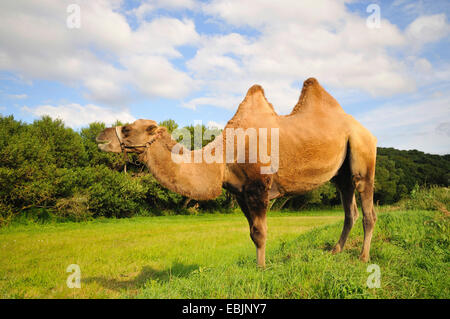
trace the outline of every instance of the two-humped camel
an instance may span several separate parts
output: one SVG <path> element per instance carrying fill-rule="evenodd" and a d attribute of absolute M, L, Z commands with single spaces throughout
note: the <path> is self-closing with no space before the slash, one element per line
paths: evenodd
<path fill-rule="evenodd" d="M 255 128 L 258 133 L 260 128 L 279 128 L 279 156 L 278 171 L 272 174 L 261 174 L 261 167 L 267 167 L 268 163 L 261 163 L 259 157 L 256 163 L 238 163 L 235 156 L 231 162 L 225 160 L 227 134 L 222 134 L 201 150 L 190 151 L 189 157 L 194 159 L 194 153 L 207 151 L 214 156 L 215 146 L 220 138 L 223 146 L 223 163 L 200 161 L 179 162 L 172 159 L 172 150 L 176 143 L 164 127 L 159 127 L 153 120 L 138 120 L 129 125 L 105 129 L 97 138 L 101 150 L 112 152 L 125 151 L 139 153 L 139 160 L 146 164 L 153 175 L 162 185 L 175 192 L 197 200 L 210 200 L 220 195 L 222 187 L 233 193 L 248 220 L 250 228 L 250 235 L 257 249 L 257 261 L 259 266 L 265 266 L 265 249 L 267 232 L 266 215 L 269 200 L 285 195 L 303 193 L 314 189 L 332 179 L 340 193 L 345 213 L 344 226 L 339 240 L 333 250 L 334 254 L 342 250 L 350 231 L 358 216 L 355 194 L 355 188 L 361 196 L 363 216 L 364 240 L 360 257 L 361 261 L 368 261 L 371 240 L 376 218 L 373 203 L 374 182 L 376 155 L 376 138 L 350 115 L 346 114 L 339 104 L 313 77 L 305 81 L 298 103 L 289 115 L 279 116 L 265 97 L 263 89 L 258 85 L 252 86 L 233 117 L 224 128 L 244 129 Z M 267 139 L 269 154 L 271 147 L 270 132 Z M 246 152 L 248 157 L 248 143 L 246 143 Z"/>

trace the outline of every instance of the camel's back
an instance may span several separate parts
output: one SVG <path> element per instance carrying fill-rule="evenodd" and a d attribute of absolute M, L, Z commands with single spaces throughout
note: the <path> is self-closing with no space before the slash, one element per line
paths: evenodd
<path fill-rule="evenodd" d="M 226 128 L 240 128 L 244 129 L 253 128 L 259 133 L 259 129 L 267 129 L 269 141 L 267 147 L 269 152 L 274 141 L 270 132 L 272 128 L 279 130 L 278 140 L 279 158 L 278 170 L 274 175 L 274 182 L 282 192 L 291 193 L 299 193 L 313 189 L 331 179 L 336 173 L 345 159 L 349 138 L 351 134 L 365 130 L 354 118 L 346 114 L 337 101 L 321 87 L 317 80 L 309 79 L 305 82 L 299 101 L 291 114 L 286 116 L 278 116 L 271 105 L 265 98 L 261 87 L 252 87 L 233 118 L 227 124 Z M 254 165 L 255 173 L 259 172 L 259 167 L 268 165 L 259 162 Z"/>

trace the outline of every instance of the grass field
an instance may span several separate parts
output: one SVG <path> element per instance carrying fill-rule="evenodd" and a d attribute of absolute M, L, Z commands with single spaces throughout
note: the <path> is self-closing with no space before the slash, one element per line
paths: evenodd
<path fill-rule="evenodd" d="M 268 218 L 269 232 L 266 270 L 257 269 L 255 262 L 255 249 L 249 237 L 247 221 L 243 215 L 222 215 L 143 217 L 117 220 L 111 219 L 80 223 L 66 223 L 15 225 L 0 229 L 0 298 L 6 298 L 395 298 L 450 298 L 449 249 L 449 218 L 440 212 L 420 211 L 397 211 L 381 213 L 373 240 L 371 261 L 366 265 L 358 260 L 362 239 L 361 218 L 355 225 L 343 253 L 334 256 L 329 252 L 342 230 L 343 212 L 319 211 L 299 214 L 287 213 L 270 213 Z M 79 264 L 81 271 L 81 289 L 69 289 L 65 283 L 69 274 L 65 269 L 71 264 Z M 366 283 L 368 277 L 367 266 L 372 263 L 379 265 L 381 272 L 381 288 L 368 288 Z"/>

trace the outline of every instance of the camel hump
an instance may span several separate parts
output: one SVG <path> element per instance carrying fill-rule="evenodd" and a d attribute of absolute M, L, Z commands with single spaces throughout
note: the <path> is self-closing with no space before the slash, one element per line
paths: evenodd
<path fill-rule="evenodd" d="M 261 93 L 264 97 L 265 95 L 264 90 L 261 85 L 255 84 L 252 87 L 251 86 L 247 92 L 246 96 L 251 96 L 257 93 Z"/>
<path fill-rule="evenodd" d="M 318 110 L 327 111 L 334 111 L 343 112 L 342 108 L 336 100 L 322 87 L 317 79 L 312 77 L 304 81 L 303 86 L 300 97 L 298 101 L 291 114 L 296 113 L 300 111 L 320 111 Z"/>
<path fill-rule="evenodd" d="M 263 88 L 260 85 L 256 84 L 249 88 L 244 99 L 240 104 L 235 114 L 229 123 L 244 118 L 249 117 L 253 117 L 256 115 L 276 115 L 272 104 L 267 101 Z"/>
<path fill-rule="evenodd" d="M 303 86 L 304 87 L 306 87 L 312 85 L 316 85 L 320 86 L 320 85 L 317 79 L 313 77 L 312 77 L 308 78 L 308 79 L 304 81 Z"/>

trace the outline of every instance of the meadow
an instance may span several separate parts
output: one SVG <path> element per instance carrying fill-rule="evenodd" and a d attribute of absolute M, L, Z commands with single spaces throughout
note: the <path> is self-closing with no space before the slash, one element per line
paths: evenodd
<path fill-rule="evenodd" d="M 242 214 L 209 214 L 194 216 L 137 217 L 121 219 L 100 219 L 84 222 L 48 223 L 15 223 L 0 229 L 0 298 L 450 298 L 449 214 L 437 211 L 391 210 L 380 208 L 372 246 L 370 262 L 366 264 L 358 260 L 362 242 L 361 217 L 353 228 L 343 254 L 331 255 L 331 249 L 342 230 L 343 214 L 340 210 L 309 211 L 300 213 L 286 212 L 270 212 L 268 219 L 269 232 L 267 251 L 267 265 L 265 269 L 256 268 L 255 249 L 249 237 L 247 221 Z M 81 288 L 67 288 L 66 279 L 71 274 L 65 271 L 70 264 L 78 264 L 81 270 Z M 370 273 L 366 271 L 370 264 L 379 265 L 381 273 L 380 288 L 369 288 L 366 283 Z"/>

